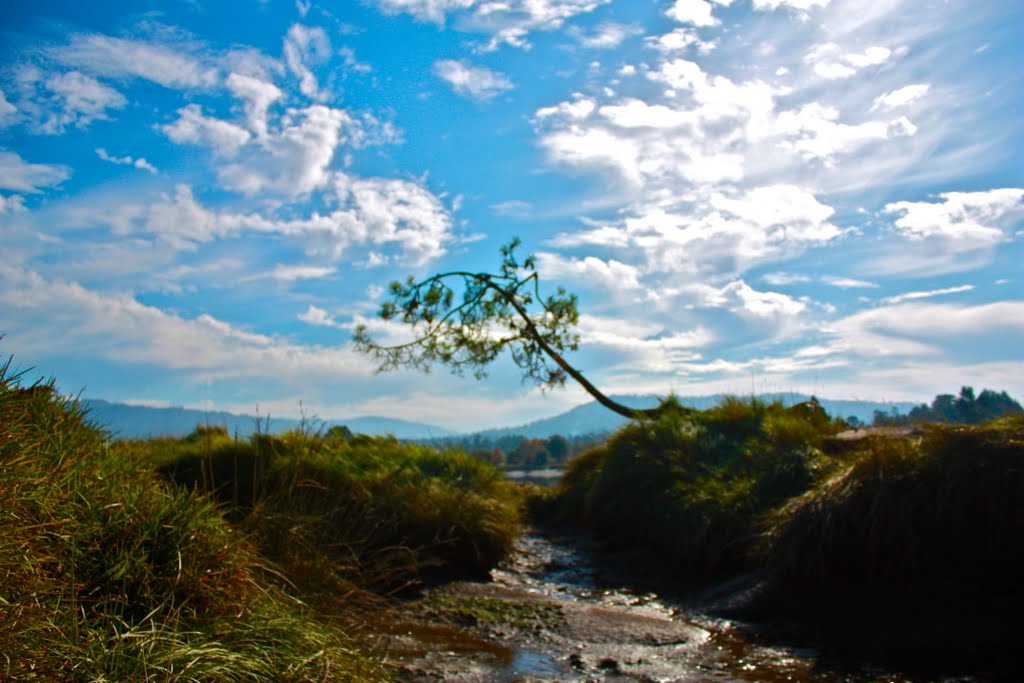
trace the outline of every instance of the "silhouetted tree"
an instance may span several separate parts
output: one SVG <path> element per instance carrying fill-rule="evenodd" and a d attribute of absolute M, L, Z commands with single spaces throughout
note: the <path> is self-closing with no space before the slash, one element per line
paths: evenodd
<path fill-rule="evenodd" d="M 658 409 L 634 409 L 609 398 L 564 358 L 564 354 L 577 349 L 579 338 L 574 329 L 578 321 L 577 297 L 560 287 L 550 296 L 542 296 L 534 256 L 519 262 L 515 252 L 521 241 L 517 238 L 501 248 L 501 265 L 496 273 L 460 271 L 443 272 L 418 281 L 411 277 L 405 282 L 393 282 L 390 287 L 390 300 L 382 305 L 378 315 L 385 321 L 397 320 L 412 327 L 415 338 L 408 343 L 389 346 L 379 345 L 374 341 L 365 325 L 360 325 L 353 336 L 356 348 L 373 356 L 379 362 L 378 371 L 409 367 L 427 371 L 436 363 L 448 366 L 457 375 L 469 370 L 477 378 L 485 378 L 488 366 L 507 350 L 512 360 L 522 371 L 523 380 L 534 382 L 543 388 L 563 385 L 570 376 L 603 406 L 627 418 L 654 417 Z"/>

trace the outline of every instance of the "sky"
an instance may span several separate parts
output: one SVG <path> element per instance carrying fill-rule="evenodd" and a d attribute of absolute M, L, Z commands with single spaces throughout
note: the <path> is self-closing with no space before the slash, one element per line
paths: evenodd
<path fill-rule="evenodd" d="M 0 353 L 34 375 L 55 376 L 62 391 L 111 401 L 338 420 L 365 415 L 397 417 L 467 431 L 549 417 L 589 399 L 576 385 L 542 393 L 504 360 L 483 381 L 436 371 L 380 373 L 349 344 L 354 326 L 365 323 L 385 342 L 405 333 L 376 317 L 390 281 L 455 269 L 494 271 L 501 246 L 517 235 L 536 259 L 544 287 L 563 286 L 579 295 L 581 345 L 570 359 L 596 385 L 613 394 L 809 392 L 826 398 L 924 402 L 967 385 L 1024 395 L 1024 9 L 1017 0 L 359 0 L 319 3 L 314 0 L 5 3 L 0 12 Z"/>

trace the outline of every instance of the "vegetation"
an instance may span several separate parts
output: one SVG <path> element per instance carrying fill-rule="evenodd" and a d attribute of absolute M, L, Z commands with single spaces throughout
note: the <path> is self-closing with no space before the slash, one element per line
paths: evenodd
<path fill-rule="evenodd" d="M 830 419 L 814 401 L 788 408 L 755 400 L 728 399 L 715 408 L 697 413 L 674 412 L 669 401 L 657 419 L 630 424 L 602 445 L 571 460 L 559 489 L 552 493 L 537 492 L 531 508 L 541 520 L 583 526 L 617 543 L 646 549 L 658 565 L 671 567 L 680 577 L 721 578 L 745 569 L 767 569 L 777 582 L 800 591 L 817 586 L 830 593 L 885 587 L 904 594 L 909 588 L 930 589 L 1011 586 L 1024 571 L 1024 557 L 1018 540 L 1024 536 L 1020 504 L 1024 497 L 1024 417 L 1009 417 L 981 426 L 926 425 L 913 434 L 881 433 L 850 439 L 843 422 Z"/>
<path fill-rule="evenodd" d="M 931 405 L 923 404 L 911 409 L 907 415 L 891 414 L 876 411 L 873 422 L 877 426 L 898 426 L 924 422 L 934 422 L 950 424 L 982 424 L 1005 416 L 1016 415 L 1024 415 L 1024 408 L 1004 391 L 1000 392 L 985 389 L 976 397 L 973 387 L 963 386 L 958 396 L 943 394 L 936 396 Z"/>
<path fill-rule="evenodd" d="M 469 369 L 477 379 L 485 377 L 487 367 L 507 350 L 512 360 L 522 371 L 524 381 L 532 381 L 543 387 L 561 386 L 570 376 L 602 405 L 627 418 L 652 417 L 655 412 L 631 408 L 607 397 L 563 356 L 577 349 L 579 338 L 573 329 L 578 321 L 577 297 L 559 287 L 553 295 L 542 297 L 534 256 L 520 262 L 514 253 L 521 241 L 517 238 L 501 248 L 502 260 L 498 273 L 453 271 L 436 274 L 421 281 L 409 277 L 406 282 L 393 282 L 390 287 L 391 300 L 384 303 L 378 316 L 385 321 L 397 320 L 411 327 L 415 338 L 410 342 L 389 346 L 376 344 L 365 325 L 358 326 L 354 339 L 356 348 L 373 356 L 380 364 L 379 371 L 410 367 L 426 371 L 438 362 L 459 375 Z M 456 302 L 456 290 L 449 285 L 450 280 L 461 286 L 461 299 Z"/>
<path fill-rule="evenodd" d="M 1024 497 L 1024 417 L 1005 418 L 982 426 L 928 426 L 915 438 L 881 436 L 863 441 L 835 474 L 775 512 L 769 526 L 767 559 L 775 575 L 803 589 L 844 587 L 861 589 L 898 586 L 900 590 L 932 591 L 939 585 L 961 591 L 975 585 L 992 592 L 1017 586 L 1024 571 L 1024 555 L 1020 544 L 1024 534 L 1024 518 L 1019 510 Z"/>
<path fill-rule="evenodd" d="M 756 544 L 763 514 L 808 489 L 830 465 L 820 450 L 821 441 L 842 429 L 841 423 L 833 422 L 815 402 L 786 408 L 780 403 L 727 399 L 716 408 L 694 414 L 677 409 L 670 398 L 663 405 L 658 418 L 627 425 L 605 444 L 574 459 L 567 470 L 561 488 L 551 501 L 538 505 L 543 517 L 583 525 L 619 542 L 654 550 L 661 562 L 687 575 L 707 577 L 743 567 Z"/>
<path fill-rule="evenodd" d="M 8 363 L 0 367 L 0 629 L 0 679 L 26 681 L 371 681 L 388 679 L 389 672 L 344 631 L 373 597 L 366 589 L 393 590 L 443 571 L 478 574 L 508 551 L 519 518 L 516 493 L 491 466 L 470 456 L 402 445 L 392 439 L 349 438 L 342 429 L 322 434 L 300 431 L 237 443 L 221 428 L 201 428 L 188 438 L 114 443 L 72 402 L 59 397 L 52 384 L 24 387 Z"/>

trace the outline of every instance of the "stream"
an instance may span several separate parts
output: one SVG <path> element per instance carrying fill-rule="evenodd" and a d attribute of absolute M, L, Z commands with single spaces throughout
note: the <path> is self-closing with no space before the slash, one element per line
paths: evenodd
<path fill-rule="evenodd" d="M 596 563 L 580 539 L 564 540 L 529 531 L 518 542 L 515 554 L 484 582 L 460 582 L 433 589 L 403 614 L 387 620 L 381 645 L 384 656 L 401 666 L 403 682 L 450 681 L 457 683 L 504 683 L 554 681 L 643 681 L 647 682 L 818 681 L 826 682 L 909 681 L 914 679 L 862 663 L 840 665 L 828 662 L 811 649 L 757 643 L 745 636 L 742 624 L 708 615 L 681 601 L 674 601 L 616 579 L 614 571 Z M 962 682 L 976 679 L 960 677 L 944 680 Z"/>

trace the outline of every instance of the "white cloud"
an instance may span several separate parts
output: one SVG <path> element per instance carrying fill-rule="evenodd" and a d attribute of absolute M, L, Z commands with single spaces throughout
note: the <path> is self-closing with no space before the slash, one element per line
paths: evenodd
<path fill-rule="evenodd" d="M 305 311 L 296 317 L 301 321 L 311 325 L 335 328 L 345 328 L 327 311 L 314 305 L 310 304 Z"/>
<path fill-rule="evenodd" d="M 95 150 L 98 157 L 106 161 L 119 165 L 129 165 L 139 169 L 155 174 L 159 171 L 143 157 L 135 158 L 128 155 L 120 157 L 113 156 L 108 153 L 105 148 L 100 147 Z"/>
<path fill-rule="evenodd" d="M 408 13 L 421 20 L 430 21 L 441 24 L 445 22 L 447 13 L 470 8 L 477 4 L 478 0 L 376 0 L 377 4 L 387 13 Z"/>
<path fill-rule="evenodd" d="M 815 102 L 803 106 L 800 110 L 782 112 L 777 119 L 777 129 L 785 138 L 781 144 L 783 148 L 795 152 L 805 160 L 819 159 L 830 162 L 839 155 L 853 153 L 873 143 L 894 138 L 913 136 L 918 130 L 905 116 L 888 122 L 876 120 L 853 124 L 839 122 L 840 113 L 837 109 Z"/>
<path fill-rule="evenodd" d="M 610 21 L 606 21 L 597 25 L 592 33 L 588 33 L 573 26 L 569 33 L 585 48 L 602 50 L 616 48 L 629 38 L 642 33 L 642 29 L 637 26 Z"/>
<path fill-rule="evenodd" d="M 475 66 L 464 60 L 440 60 L 433 65 L 433 72 L 440 78 L 448 83 L 453 89 L 457 93 L 481 100 L 489 99 L 514 87 L 511 81 L 503 74 L 481 66 Z"/>
<path fill-rule="evenodd" d="M 21 213 L 25 212 L 26 208 L 24 205 L 24 198 L 19 195 L 0 195 L 0 215 L 8 214 Z"/>
<path fill-rule="evenodd" d="M 883 213 L 899 215 L 893 223 L 898 232 L 909 239 L 917 241 L 935 238 L 961 243 L 974 244 L 983 247 L 991 245 L 1006 238 L 1007 223 L 1018 219 L 1024 212 L 1024 189 L 1014 188 L 1005 188 L 979 192 L 952 192 L 939 194 L 940 202 L 912 202 L 904 201 L 887 204 Z"/>
<path fill-rule="evenodd" d="M 36 132 L 48 134 L 62 134 L 68 126 L 84 128 L 94 121 L 108 119 L 107 110 L 126 107 L 127 100 L 117 91 L 78 71 L 70 72 L 51 75 L 36 86 L 50 94 L 44 95 L 40 94 L 32 109 L 36 110 L 37 120 L 33 122 L 33 127 Z"/>
<path fill-rule="evenodd" d="M 612 0 L 506 0 L 499 2 L 488 0 L 376 0 L 376 4 L 388 13 L 408 13 L 421 20 L 443 24 L 450 13 L 456 16 L 456 27 L 467 31 L 491 35 L 490 39 L 482 49 L 491 52 L 504 44 L 525 49 L 531 46 L 526 37 L 533 31 L 551 31 L 560 29 L 566 21 L 578 15 L 588 13 Z"/>
<path fill-rule="evenodd" d="M 795 10 L 808 11 L 814 7 L 826 7 L 830 2 L 830 0 L 753 0 L 753 7 L 757 10 L 767 10 L 772 11 L 782 7 L 787 7 Z"/>
<path fill-rule="evenodd" d="M 823 331 L 834 339 L 831 345 L 834 351 L 868 357 L 875 356 L 901 356 L 916 357 L 942 354 L 942 346 L 957 338 L 989 338 L 995 335 L 1024 335 L 1024 301 L 1005 301 L 974 306 L 946 304 L 902 303 L 861 311 L 826 326 Z"/>
<path fill-rule="evenodd" d="M 829 80 L 849 78 L 860 70 L 869 66 L 876 66 L 885 63 L 893 53 L 891 49 L 881 46 L 872 46 L 859 53 L 853 52 L 843 52 L 839 45 L 832 43 L 824 43 L 813 46 L 805 57 L 805 61 L 812 65 L 814 72 L 821 77 Z"/>
<path fill-rule="evenodd" d="M 171 124 L 160 126 L 161 130 L 173 141 L 180 144 L 189 143 L 210 146 L 219 154 L 226 157 L 234 156 L 251 138 L 251 134 L 240 126 L 217 118 L 204 115 L 199 104 L 189 104 L 178 110 L 178 119 Z"/>
<path fill-rule="evenodd" d="M 350 349 L 297 344 L 286 339 L 242 329 L 205 313 L 189 319 L 140 302 L 128 294 L 96 292 L 74 282 L 42 279 L 39 275 L 0 265 L 0 302 L 8 313 L 5 320 L 9 341 L 21 348 L 31 348 L 40 358 L 72 352 L 120 364 L 141 365 L 180 372 L 198 382 L 222 379 L 266 379 L 295 384 L 328 378 L 339 381 L 372 375 L 372 367 L 367 360 Z"/>
<path fill-rule="evenodd" d="M 882 302 L 889 305 L 902 303 L 902 302 L 936 297 L 945 295 L 970 291 L 975 288 L 971 285 L 958 286 L 927 291 L 915 291 L 885 298 Z"/>
<path fill-rule="evenodd" d="M 289 29 L 285 39 L 283 49 L 285 60 L 289 70 L 300 79 L 300 91 L 305 95 L 313 99 L 322 99 L 323 95 L 319 90 L 318 80 L 310 67 L 324 62 L 329 58 L 331 51 L 330 43 L 326 33 L 321 27 L 309 27 L 299 24 L 293 24 Z"/>
<path fill-rule="evenodd" d="M 119 38 L 98 34 L 76 34 L 71 36 L 67 45 L 52 48 L 48 51 L 57 61 L 97 75 L 117 78 L 136 77 L 149 80 L 169 88 L 179 89 L 194 88 L 208 88 L 216 84 L 220 77 L 217 69 L 204 63 L 190 54 L 192 50 L 186 46 Z"/>
<path fill-rule="evenodd" d="M 550 242 L 552 246 L 569 247 L 586 245 L 613 246 L 620 250 L 621 257 L 637 261 L 641 272 L 670 274 L 678 278 L 692 277 L 727 278 L 736 276 L 758 263 L 792 257 L 813 246 L 823 245 L 842 235 L 842 231 L 827 220 L 834 210 L 817 201 L 811 193 L 793 186 L 765 186 L 738 193 L 713 192 L 705 201 L 685 211 L 672 212 L 659 207 L 639 209 L 619 223 L 556 236 Z"/>
<path fill-rule="evenodd" d="M 706 347 L 714 341 L 713 333 L 703 327 L 673 333 L 656 324 L 634 322 L 627 319 L 607 317 L 584 314 L 580 316 L 578 329 L 588 353 L 613 353 L 613 365 L 602 368 L 605 373 L 619 369 L 635 372 L 667 373 L 675 371 L 681 363 L 692 361 L 701 357 L 697 349 Z"/>
<path fill-rule="evenodd" d="M 719 291 L 715 297 L 705 303 L 725 307 L 745 317 L 780 320 L 793 317 L 803 312 L 807 308 L 805 303 L 782 293 L 759 291 L 754 289 L 741 279 L 727 285 Z"/>
<path fill-rule="evenodd" d="M 842 289 L 861 288 L 876 288 L 880 286 L 876 283 L 852 278 L 837 276 L 824 276 L 820 279 L 825 284 Z"/>
<path fill-rule="evenodd" d="M 681 52 L 695 46 L 700 54 L 706 54 L 714 50 L 717 44 L 713 41 L 702 40 L 696 30 L 688 27 L 678 27 L 668 33 L 647 38 L 646 43 L 649 47 L 663 53 Z"/>
<path fill-rule="evenodd" d="M 2 89 L 0 89 L 0 127 L 10 124 L 10 119 L 13 119 L 13 115 L 17 112 L 17 108 L 9 102 L 8 102 Z"/>
<path fill-rule="evenodd" d="M 720 23 L 712 14 L 712 4 L 706 0 L 676 0 L 666 12 L 668 16 L 676 21 L 700 27 L 714 26 Z"/>
<path fill-rule="evenodd" d="M 288 283 L 303 280 L 323 279 L 336 273 L 337 269 L 333 267 L 318 266 L 310 265 L 293 265 L 289 266 L 281 264 L 278 264 L 269 276 L 278 281 Z"/>
<path fill-rule="evenodd" d="M 812 278 L 806 275 L 790 273 L 778 271 L 779 272 L 767 273 L 760 278 L 766 283 L 773 286 L 784 286 L 792 284 L 811 282 Z"/>
<path fill-rule="evenodd" d="M 541 252 L 537 255 L 539 270 L 544 273 L 545 277 L 555 281 L 569 280 L 594 284 L 612 292 L 619 292 L 640 289 L 638 268 L 612 259 L 607 261 L 591 256 L 580 259 L 567 259 L 552 253 Z"/>
<path fill-rule="evenodd" d="M 0 188 L 18 192 L 34 194 L 41 192 L 41 188 L 55 187 L 71 176 L 70 169 L 62 165 L 35 164 L 24 161 L 16 152 L 0 151 Z"/>
<path fill-rule="evenodd" d="M 250 131 L 259 139 L 265 138 L 268 133 L 268 108 L 283 96 L 282 91 L 272 83 L 261 79 L 233 72 L 229 75 L 226 84 L 229 90 L 235 97 L 243 100 L 247 123 Z"/>
<path fill-rule="evenodd" d="M 313 105 L 304 109 L 290 110 L 282 117 L 279 128 L 246 148 L 238 160 L 220 167 L 219 173 L 224 184 L 231 189 L 250 195 L 268 192 L 275 192 L 292 196 L 302 196 L 326 185 L 330 176 L 329 167 L 338 147 L 347 142 L 357 142 L 362 134 L 362 129 L 346 111 L 320 105 Z"/>
<path fill-rule="evenodd" d="M 903 107 L 916 101 L 923 97 L 928 92 L 930 88 L 929 84 L 913 84 L 883 94 L 875 98 L 872 109 L 887 108 L 891 109 Z"/>

